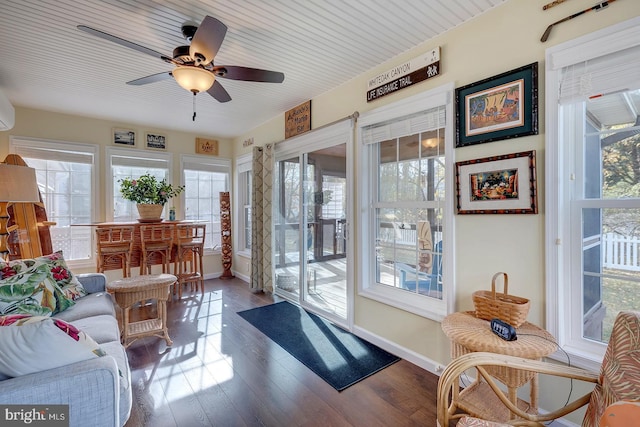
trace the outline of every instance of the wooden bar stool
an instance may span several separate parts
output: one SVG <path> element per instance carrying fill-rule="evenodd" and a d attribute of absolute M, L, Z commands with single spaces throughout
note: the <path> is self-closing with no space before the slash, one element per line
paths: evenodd
<path fill-rule="evenodd" d="M 173 236 L 174 228 L 172 225 L 164 224 L 159 225 L 140 225 L 140 232 L 141 252 L 140 275 L 147 274 L 151 274 L 152 258 L 155 255 L 160 256 L 162 260 L 162 273 L 170 273 L 170 265 L 173 242 Z"/>
<path fill-rule="evenodd" d="M 199 284 L 202 293 L 204 293 L 204 288 L 203 257 L 206 228 L 206 224 L 177 224 L 174 242 L 176 249 L 176 254 L 174 264 L 174 273 L 177 278 L 178 295 L 181 299 L 183 285 L 190 282 L 192 290 L 197 290 Z"/>
<path fill-rule="evenodd" d="M 112 270 L 118 268 L 122 268 L 123 277 L 130 277 L 130 256 L 132 251 L 133 243 L 134 226 L 110 226 L 108 227 L 100 227 L 96 228 L 97 244 L 97 271 L 103 274 L 105 270 Z M 118 267 L 114 267 L 113 261 L 118 261 Z"/>

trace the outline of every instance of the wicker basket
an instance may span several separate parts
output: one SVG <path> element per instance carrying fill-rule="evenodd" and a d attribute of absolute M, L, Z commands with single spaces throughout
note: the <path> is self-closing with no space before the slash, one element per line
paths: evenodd
<path fill-rule="evenodd" d="M 530 303 L 528 299 L 512 295 L 508 295 L 508 275 L 503 272 L 498 272 L 493 276 L 491 286 L 491 291 L 475 291 L 472 296 L 475 308 L 476 317 L 486 320 L 490 320 L 497 318 L 517 328 L 525 322 L 529 311 Z M 496 280 L 502 274 L 504 278 L 504 293 L 496 293 Z"/>

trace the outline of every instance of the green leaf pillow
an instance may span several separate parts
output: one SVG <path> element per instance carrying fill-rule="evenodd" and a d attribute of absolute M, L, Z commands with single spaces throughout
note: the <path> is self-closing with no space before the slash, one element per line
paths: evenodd
<path fill-rule="evenodd" d="M 0 260 L 0 315 L 21 313 L 42 316 L 50 316 L 65 310 L 74 304 L 73 293 L 62 288 L 71 285 L 71 278 L 63 272 L 59 261 L 62 253 L 30 259 L 25 259 L 6 262 Z M 64 268 L 68 271 L 65 263 Z"/>
<path fill-rule="evenodd" d="M 53 278 L 64 293 L 66 297 L 75 301 L 77 299 L 87 295 L 87 293 L 83 286 L 72 273 L 65 262 L 62 251 L 58 251 L 52 254 L 36 258 L 35 262 L 43 262 L 49 264 Z"/>

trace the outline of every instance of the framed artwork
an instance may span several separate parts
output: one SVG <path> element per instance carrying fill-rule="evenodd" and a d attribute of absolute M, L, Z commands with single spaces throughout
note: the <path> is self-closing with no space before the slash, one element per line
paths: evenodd
<path fill-rule="evenodd" d="M 538 134 L 538 63 L 536 62 L 456 89 L 456 147 L 461 147 L 511 138 Z"/>
<path fill-rule="evenodd" d="M 146 133 L 146 148 L 165 150 L 166 148 L 166 136 L 158 134 Z"/>
<path fill-rule="evenodd" d="M 535 150 L 473 160 L 456 162 L 456 190 L 457 212 L 461 214 L 538 214 L 536 174 Z"/>
<path fill-rule="evenodd" d="M 136 135 L 135 131 L 129 129 L 117 128 L 113 128 L 113 142 L 114 144 L 131 146 L 135 146 L 136 139 Z"/>

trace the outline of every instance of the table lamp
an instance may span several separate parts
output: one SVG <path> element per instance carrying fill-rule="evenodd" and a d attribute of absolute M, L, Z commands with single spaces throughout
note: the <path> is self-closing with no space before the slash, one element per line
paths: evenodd
<path fill-rule="evenodd" d="M 40 195 L 36 178 L 35 169 L 23 166 L 0 163 L 0 258 L 4 258 L 9 254 L 8 245 L 8 238 L 10 231 L 8 228 L 9 215 L 8 210 L 8 204 L 21 202 L 32 203 L 40 202 Z"/>

